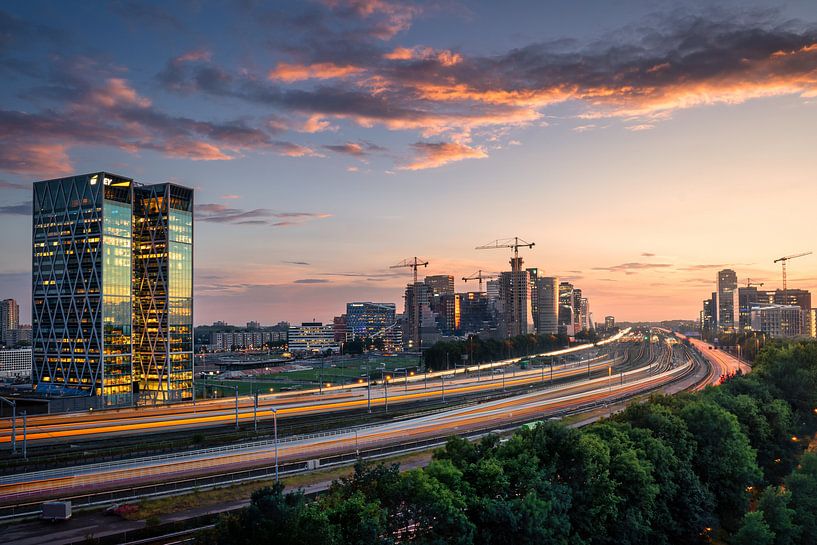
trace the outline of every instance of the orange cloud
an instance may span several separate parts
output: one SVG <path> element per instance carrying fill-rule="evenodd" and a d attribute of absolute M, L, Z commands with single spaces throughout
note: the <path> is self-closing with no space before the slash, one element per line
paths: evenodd
<path fill-rule="evenodd" d="M 462 62 L 463 58 L 460 54 L 447 50 L 435 50 L 429 47 L 414 47 L 412 48 L 398 47 L 392 51 L 383 55 L 383 58 L 390 60 L 426 60 L 435 59 L 442 65 L 448 67 L 453 66 Z"/>
<path fill-rule="evenodd" d="M 117 106 L 132 106 L 140 108 L 146 108 L 151 106 L 151 100 L 140 96 L 124 79 L 118 78 L 109 78 L 103 87 L 95 89 L 90 93 L 90 101 L 95 104 L 103 107 L 110 108 Z"/>
<path fill-rule="evenodd" d="M 481 148 L 470 147 L 464 144 L 449 142 L 425 143 L 420 142 L 412 145 L 416 153 L 415 158 L 410 162 L 399 167 L 402 170 L 420 170 L 439 167 L 449 163 L 471 158 L 484 158 L 488 157 L 487 153 Z"/>
<path fill-rule="evenodd" d="M 12 142 L 4 142 L 0 149 L 0 170 L 13 173 L 46 176 L 57 176 L 69 174 L 73 171 L 73 166 L 67 152 L 67 147 L 62 144 L 55 144 Z"/>
<path fill-rule="evenodd" d="M 339 65 L 328 62 L 307 65 L 281 62 L 275 68 L 268 73 L 268 79 L 281 81 L 289 83 L 311 79 L 330 79 L 343 78 L 359 74 L 365 71 L 363 68 L 350 65 Z"/>

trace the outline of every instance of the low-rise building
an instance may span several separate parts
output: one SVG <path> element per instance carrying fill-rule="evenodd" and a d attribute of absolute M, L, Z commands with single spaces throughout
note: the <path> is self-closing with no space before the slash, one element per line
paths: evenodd
<path fill-rule="evenodd" d="M 323 352 L 328 351 L 339 352 L 340 346 L 335 340 L 334 324 L 327 324 L 325 325 L 320 322 L 306 322 L 298 326 L 290 326 L 288 337 L 288 345 L 289 351 L 294 353 L 303 352 Z"/>
<path fill-rule="evenodd" d="M 9 378 L 30 378 L 32 371 L 32 348 L 24 348 L 18 349 L 0 350 L 0 377 Z"/>
<path fill-rule="evenodd" d="M 751 326 L 753 330 L 765 333 L 767 335 L 774 338 L 788 338 L 800 336 L 804 334 L 804 325 L 803 312 L 799 306 L 789 305 L 764 305 L 751 308 Z"/>

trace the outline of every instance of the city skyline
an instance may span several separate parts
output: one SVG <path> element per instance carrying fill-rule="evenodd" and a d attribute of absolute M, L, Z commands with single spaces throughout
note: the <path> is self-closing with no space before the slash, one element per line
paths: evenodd
<path fill-rule="evenodd" d="M 477 270 L 508 271 L 509 253 L 474 251 L 490 240 L 518 235 L 537 244 L 523 253 L 524 266 L 578 285 L 591 300 L 596 322 L 611 314 L 619 321 L 697 318 L 702 296 L 714 290 L 717 270 L 735 269 L 740 287 L 750 278 L 770 289 L 782 287 L 777 257 L 814 249 L 811 230 L 802 228 L 815 203 L 812 128 L 817 120 L 817 13 L 809 2 L 727 3 L 715 11 L 695 2 L 679 10 L 670 3 L 628 2 L 617 9 L 596 2 L 594 24 L 578 9 L 552 3 L 529 3 L 514 16 L 489 3 L 404 3 L 373 1 L 326 1 L 265 8 L 248 3 L 231 5 L 85 4 L 73 7 L 37 2 L 5 7 L 0 69 L 6 78 L 0 115 L 0 297 L 17 299 L 23 323 L 30 317 L 31 186 L 34 181 L 76 173 L 112 171 L 153 183 L 173 182 L 197 189 L 196 323 L 330 321 L 351 301 L 394 302 L 399 310 L 410 273 L 388 268 L 412 255 L 430 260 L 424 275 L 453 274 L 458 292 L 477 290 L 477 283 L 459 280 Z M 790 288 L 817 289 L 817 256 L 791 263 Z M 52 27 L 53 20 L 63 29 L 99 28 L 97 37 Z"/>

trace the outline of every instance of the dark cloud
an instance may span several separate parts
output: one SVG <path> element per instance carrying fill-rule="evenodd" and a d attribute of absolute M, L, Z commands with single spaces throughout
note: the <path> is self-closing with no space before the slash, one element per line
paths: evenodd
<path fill-rule="evenodd" d="M 8 182 L 4 180 L 0 180 L 0 189 L 32 189 L 32 184 Z"/>
<path fill-rule="evenodd" d="M 660 263 L 651 263 L 629 262 L 618 265 L 607 267 L 593 267 L 592 270 L 615 272 L 623 272 L 626 274 L 635 274 L 635 272 L 641 270 L 665 268 L 672 267 L 672 264 Z"/>
<path fill-rule="evenodd" d="M 267 225 L 275 227 L 281 227 L 301 224 L 311 220 L 329 218 L 331 214 L 308 212 L 282 212 L 264 208 L 250 209 L 241 209 L 231 207 L 218 203 L 197 204 L 195 211 L 197 220 L 211 223 L 249 225 Z"/>
<path fill-rule="evenodd" d="M 13 205 L 4 205 L 0 206 L 0 215 L 21 215 L 30 216 L 32 213 L 32 201 L 22 203 Z"/>
<path fill-rule="evenodd" d="M 721 269 L 729 266 L 729 264 L 695 264 L 697 265 L 692 265 L 678 268 L 679 270 L 686 271 L 693 271 L 713 269 Z"/>
<path fill-rule="evenodd" d="M 362 157 L 374 152 L 381 152 L 388 151 L 384 147 L 368 142 L 362 141 L 360 142 L 348 142 L 343 144 L 331 145 L 324 145 L 323 148 L 336 153 L 348 155 L 355 157 Z"/>
<path fill-rule="evenodd" d="M 656 254 L 648 252 L 644 252 L 640 255 L 643 257 L 655 257 L 656 255 Z"/>
<path fill-rule="evenodd" d="M 155 26 L 164 26 L 176 31 L 182 30 L 183 26 L 180 20 L 168 11 L 158 6 L 147 3 L 127 0 L 120 0 L 110 4 L 112 11 L 122 17 L 125 22 L 134 24 L 140 29 L 142 25 Z"/>
<path fill-rule="evenodd" d="M 297 265 L 303 266 L 307 266 L 312 265 L 308 262 L 302 261 L 291 261 L 285 260 L 281 262 L 283 263 Z"/>
<path fill-rule="evenodd" d="M 321 284 L 328 283 L 331 281 L 324 279 L 305 278 L 307 279 L 302 279 L 296 280 L 292 283 L 299 284 Z"/>

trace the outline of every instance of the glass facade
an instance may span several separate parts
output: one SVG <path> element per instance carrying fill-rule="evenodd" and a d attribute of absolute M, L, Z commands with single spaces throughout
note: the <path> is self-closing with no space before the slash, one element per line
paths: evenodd
<path fill-rule="evenodd" d="M 97 173 L 35 183 L 34 188 L 33 233 L 33 333 L 33 380 L 38 391 L 60 395 L 87 395 L 102 396 L 104 405 L 125 405 L 131 403 L 132 378 L 131 355 L 130 231 L 132 180 L 105 173 Z"/>
<path fill-rule="evenodd" d="M 171 184 L 159 184 L 135 188 L 134 237 L 134 356 L 139 375 L 138 386 L 140 403 L 161 403 L 193 399 L 193 325 L 192 270 L 193 248 L 192 190 Z"/>
<path fill-rule="evenodd" d="M 32 276 L 33 286 L 33 380 L 38 391 L 56 395 L 78 395 L 101 396 L 103 405 L 110 406 L 177 401 L 192 398 L 193 356 L 192 243 L 193 237 L 192 190 L 170 184 L 139 186 L 129 179 L 106 173 L 97 173 L 34 183 Z"/>

